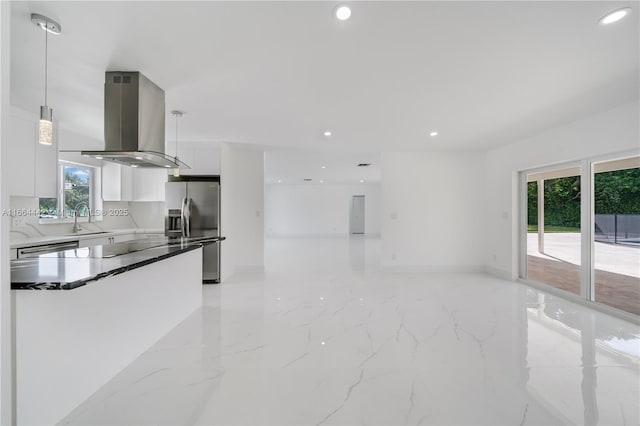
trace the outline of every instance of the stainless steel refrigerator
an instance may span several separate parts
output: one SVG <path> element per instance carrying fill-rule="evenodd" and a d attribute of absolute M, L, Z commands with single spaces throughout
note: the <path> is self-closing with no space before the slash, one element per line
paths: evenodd
<path fill-rule="evenodd" d="M 191 237 L 191 238 L 220 236 L 220 193 L 219 176 L 182 176 L 180 177 L 170 177 L 165 186 L 165 235 L 169 237 Z M 203 251 L 203 283 L 218 283 L 220 279 L 220 242 L 205 244 Z"/>

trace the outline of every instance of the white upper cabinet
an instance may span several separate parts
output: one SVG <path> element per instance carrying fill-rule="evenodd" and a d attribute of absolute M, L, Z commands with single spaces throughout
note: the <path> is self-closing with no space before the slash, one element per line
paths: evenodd
<path fill-rule="evenodd" d="M 179 160 L 191 167 L 193 167 L 194 161 L 194 153 L 193 144 L 187 143 L 183 143 L 178 145 L 178 156 Z M 181 168 L 180 171 L 181 174 L 193 174 L 191 169 Z M 168 173 L 172 173 L 171 169 Z"/>
<path fill-rule="evenodd" d="M 9 194 L 13 196 L 35 196 L 35 163 L 36 127 L 36 123 L 31 120 L 16 116 L 12 113 L 10 119 L 10 136 L 8 142 L 8 159 L 5 163 L 9 169 L 3 175 L 9 178 Z"/>
<path fill-rule="evenodd" d="M 56 197 L 58 176 L 57 169 L 57 154 L 58 150 L 57 123 L 54 122 L 54 136 L 53 144 L 49 146 L 38 144 L 37 137 L 38 116 L 12 107 L 10 116 L 9 131 L 10 136 L 7 142 L 9 158 L 6 163 L 8 169 L 6 175 L 10 177 L 9 192 L 10 196 L 45 197 Z"/>
<path fill-rule="evenodd" d="M 104 201 L 164 201 L 164 185 L 167 180 L 166 169 L 141 168 L 137 169 L 113 163 L 103 162 L 102 169 L 102 197 Z"/>
<path fill-rule="evenodd" d="M 102 169 L 102 196 L 104 201 L 132 201 L 132 171 L 131 167 L 119 165 L 114 163 L 104 162 Z"/>
<path fill-rule="evenodd" d="M 196 142 L 181 142 L 178 146 L 178 159 L 192 168 L 188 169 L 182 167 L 179 172 L 184 175 L 220 175 L 220 145 L 216 143 Z M 175 145 L 169 152 L 170 154 L 175 152 Z"/>

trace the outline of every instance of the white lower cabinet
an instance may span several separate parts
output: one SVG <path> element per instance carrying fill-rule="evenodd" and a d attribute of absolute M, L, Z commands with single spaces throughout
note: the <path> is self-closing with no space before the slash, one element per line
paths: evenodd
<path fill-rule="evenodd" d="M 147 237 L 147 236 L 152 237 L 163 236 L 163 234 L 152 234 L 130 233 L 123 234 L 108 236 L 102 236 L 93 238 L 83 239 L 79 239 L 79 247 L 87 247 L 99 245 L 107 245 L 135 240 Z"/>
<path fill-rule="evenodd" d="M 89 247 L 99 245 L 107 245 L 112 244 L 111 239 L 113 237 L 97 237 L 99 238 L 80 239 L 78 243 L 79 247 L 81 248 L 85 247 Z"/>
<path fill-rule="evenodd" d="M 136 239 L 146 239 L 159 238 L 163 238 L 166 236 L 162 233 L 144 233 L 140 234 L 136 234 Z"/>
<path fill-rule="evenodd" d="M 113 237 L 113 243 L 116 243 L 129 241 L 134 240 L 138 238 L 139 234 L 131 233 L 132 234 L 127 234 L 117 235 Z"/>

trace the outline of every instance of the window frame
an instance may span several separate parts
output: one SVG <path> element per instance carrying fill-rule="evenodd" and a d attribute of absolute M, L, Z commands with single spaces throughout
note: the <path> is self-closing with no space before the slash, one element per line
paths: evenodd
<path fill-rule="evenodd" d="M 63 160 L 58 160 L 57 177 L 57 186 L 56 197 L 58 212 L 64 214 L 64 208 L 65 186 L 64 173 L 65 167 L 79 167 L 88 169 L 90 173 L 89 200 L 89 208 L 92 213 L 102 209 L 101 184 L 101 174 L 98 166 Z M 39 224 L 48 224 L 71 223 L 75 222 L 75 217 L 71 216 L 67 217 L 63 216 L 59 216 L 54 218 L 39 218 Z M 78 216 L 78 223 L 84 223 L 88 222 L 88 216 Z M 102 215 L 92 215 L 91 221 L 102 221 Z M 54 198 L 52 197 L 38 197 L 41 198 Z"/>

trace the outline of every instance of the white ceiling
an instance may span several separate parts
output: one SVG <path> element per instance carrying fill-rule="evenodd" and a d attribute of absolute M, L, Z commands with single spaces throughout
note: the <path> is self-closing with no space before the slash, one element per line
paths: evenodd
<path fill-rule="evenodd" d="M 434 2 L 352 2 L 353 18 L 343 23 L 332 18 L 333 2 L 63 2 L 49 1 L 12 3 L 12 104 L 35 113 L 43 101 L 43 61 L 44 33 L 30 23 L 30 12 L 42 13 L 61 22 L 63 34 L 49 39 L 50 103 L 62 125 L 101 140 L 104 70 L 139 70 L 165 90 L 168 110 L 179 109 L 187 111 L 180 123 L 180 140 L 242 143 L 299 150 L 312 150 L 307 162 L 311 168 L 318 152 L 378 152 L 386 150 L 484 150 L 526 137 L 545 128 L 637 99 L 640 91 L 640 45 L 639 6 L 636 1 Z M 610 26 L 597 25 L 598 18 L 622 6 L 633 6 L 631 15 Z M 167 111 L 167 137 L 172 140 L 174 122 Z M 334 133 L 330 139 L 322 135 L 326 128 Z M 427 135 L 434 129 L 440 133 L 435 139 Z"/>

